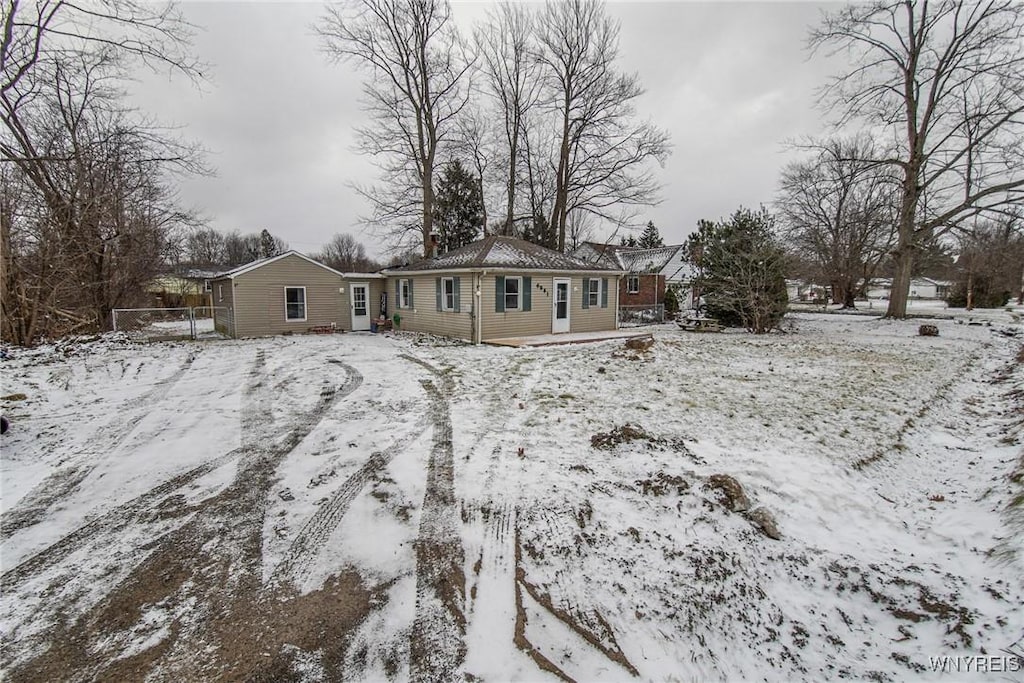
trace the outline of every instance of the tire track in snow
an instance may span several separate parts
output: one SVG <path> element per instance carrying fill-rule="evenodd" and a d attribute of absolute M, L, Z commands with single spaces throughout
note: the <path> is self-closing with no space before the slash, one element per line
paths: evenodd
<path fill-rule="evenodd" d="M 166 378 L 155 383 L 151 389 L 132 402 L 133 409 L 139 412 L 128 420 L 114 420 L 99 429 L 96 443 L 72 455 L 70 459 L 86 461 L 61 468 L 47 476 L 27 493 L 16 506 L 0 515 L 0 539 L 6 540 L 19 530 L 32 526 L 40 522 L 51 507 L 72 493 L 96 467 L 101 457 L 110 453 L 120 447 L 136 428 L 169 393 L 191 367 L 197 355 L 197 351 L 188 355 L 180 367 Z"/>
<path fill-rule="evenodd" d="M 528 619 L 524 593 L 538 607 L 546 611 L 597 651 L 635 677 L 640 673 L 627 658 L 619 646 L 610 625 L 595 607 L 581 604 L 577 577 L 571 576 L 564 570 L 556 571 L 556 579 L 542 587 L 528 581 L 523 556 L 522 525 L 526 520 L 521 516 L 516 519 L 515 536 L 515 589 L 516 619 L 514 641 L 517 647 L 533 659 L 540 669 L 553 673 L 565 681 L 575 680 L 541 652 L 545 644 L 531 642 L 527 634 Z M 565 521 L 566 515 L 549 509 L 541 509 L 531 516 L 539 517 L 545 530 L 541 535 L 551 532 L 557 537 L 576 533 Z M 578 567 L 580 563 L 566 561 L 565 566 Z"/>
<path fill-rule="evenodd" d="M 951 401 L 950 393 L 955 384 L 967 374 L 968 370 L 977 364 L 982 349 L 975 349 L 960 366 L 956 372 L 950 374 L 949 379 L 939 385 L 929 400 L 923 401 L 916 411 L 898 428 L 891 444 L 877 448 L 874 452 L 853 462 L 851 467 L 855 470 L 860 471 L 886 458 L 889 454 L 900 451 L 903 446 L 903 439 L 911 430 L 917 426 L 917 422 L 935 409 L 936 403 L 940 401 Z"/>
<path fill-rule="evenodd" d="M 421 437 L 430 424 L 425 416 L 416 423 L 410 432 L 383 450 L 372 453 L 368 460 L 342 483 L 331 497 L 302 527 L 286 553 L 284 559 L 278 564 L 269 581 L 270 585 L 289 582 L 298 587 L 308 578 L 313 561 L 343 518 L 352 502 L 370 482 L 379 479 L 385 468 L 395 457 L 407 449 L 409 445 Z"/>
<path fill-rule="evenodd" d="M 131 525 L 139 523 L 154 503 L 239 457 L 243 463 L 258 460 L 279 460 L 292 451 L 312 430 L 320 421 L 325 412 L 337 401 L 355 391 L 363 383 L 363 376 L 353 367 L 340 361 L 332 361 L 342 366 L 349 375 L 340 389 L 326 384 L 321 391 L 320 400 L 310 413 L 300 418 L 298 423 L 281 443 L 268 446 L 266 441 L 240 447 L 180 474 L 99 516 L 0 575 L 0 584 L 4 591 L 9 591 L 25 580 L 45 569 L 56 564 L 95 540 L 101 535 L 115 533 Z M 257 353 L 245 395 L 251 399 L 257 395 L 265 365 L 265 357 L 261 349 Z M 243 424 L 258 429 L 259 413 L 250 406 L 243 409 Z"/>
<path fill-rule="evenodd" d="M 427 477 L 416 547 L 416 603 L 414 623 L 410 637 L 410 678 L 414 681 L 454 680 L 465 658 L 465 594 L 464 557 L 454 491 L 454 457 L 450 408 L 447 397 L 452 395 L 454 386 L 450 373 L 411 356 L 401 356 L 424 367 L 434 374 L 440 388 L 432 381 L 421 382 L 431 400 L 428 415 L 434 429 L 432 448 L 427 467 Z"/>

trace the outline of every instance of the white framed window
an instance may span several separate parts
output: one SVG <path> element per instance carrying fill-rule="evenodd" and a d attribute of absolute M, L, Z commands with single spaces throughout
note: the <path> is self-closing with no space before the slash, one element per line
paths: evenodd
<path fill-rule="evenodd" d="M 212 285 L 209 279 L 205 279 L 204 282 L 204 286 L 203 288 L 205 292 L 212 292 Z"/>
<path fill-rule="evenodd" d="M 455 311 L 455 287 L 454 278 L 450 277 L 441 278 L 442 282 L 442 311 Z"/>
<path fill-rule="evenodd" d="M 504 311 L 515 311 L 522 310 L 522 277 L 505 277 Z"/>
<path fill-rule="evenodd" d="M 223 284 L 218 284 L 218 301 L 221 302 L 224 300 Z"/>
<path fill-rule="evenodd" d="M 411 288 L 409 279 L 401 279 L 399 282 L 399 295 L 398 308 L 411 308 Z"/>
<path fill-rule="evenodd" d="M 307 319 L 306 296 L 306 288 L 302 286 L 296 286 L 292 287 L 285 287 L 285 317 L 286 321 L 295 322 L 305 321 Z"/>
<path fill-rule="evenodd" d="M 588 301 L 590 307 L 600 307 L 601 279 L 597 278 L 591 278 L 589 282 Z"/>
<path fill-rule="evenodd" d="M 634 294 L 639 293 L 640 289 L 640 280 L 639 275 L 629 275 L 627 282 L 627 293 Z"/>

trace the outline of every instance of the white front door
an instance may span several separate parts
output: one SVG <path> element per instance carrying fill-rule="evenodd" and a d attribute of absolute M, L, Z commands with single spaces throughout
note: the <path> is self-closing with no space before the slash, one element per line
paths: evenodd
<path fill-rule="evenodd" d="M 371 327 L 369 305 L 369 288 L 368 284 L 352 284 L 350 290 L 350 294 L 352 331 L 369 330 Z"/>
<path fill-rule="evenodd" d="M 552 319 L 552 333 L 567 333 L 570 329 L 570 287 L 571 281 L 568 279 L 557 278 L 553 279 L 554 293 Z"/>

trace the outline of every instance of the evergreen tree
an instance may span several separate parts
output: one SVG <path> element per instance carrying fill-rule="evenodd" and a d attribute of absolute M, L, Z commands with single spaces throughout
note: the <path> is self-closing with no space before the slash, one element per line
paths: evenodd
<path fill-rule="evenodd" d="M 638 243 L 637 239 L 632 235 L 627 236 L 622 236 L 620 239 L 620 246 L 633 248 L 638 247 Z"/>
<path fill-rule="evenodd" d="M 260 234 L 259 238 L 260 248 L 260 258 L 267 258 L 276 256 L 283 252 L 287 248 L 283 241 L 273 236 L 267 229 L 263 229 Z"/>
<path fill-rule="evenodd" d="M 666 288 L 664 300 L 665 313 L 673 317 L 681 309 L 676 287 L 671 285 Z"/>
<path fill-rule="evenodd" d="M 536 214 L 533 220 L 524 231 L 523 236 L 524 240 L 543 246 L 550 249 L 557 250 L 558 246 L 558 233 L 543 214 Z"/>
<path fill-rule="evenodd" d="M 478 181 L 457 159 L 445 165 L 443 172 L 437 183 L 436 199 L 434 205 L 434 227 L 440 236 L 440 248 L 442 253 L 457 249 L 474 241 L 479 237 L 484 222 L 484 211 L 482 195 Z"/>
<path fill-rule="evenodd" d="M 664 247 L 664 242 L 657 228 L 652 221 L 649 221 L 646 226 L 638 242 L 638 246 L 642 248 L 649 249 Z"/>
<path fill-rule="evenodd" d="M 787 263 L 784 250 L 774 236 L 774 217 L 764 208 L 756 212 L 741 208 L 727 221 L 699 221 L 697 231 L 690 236 L 687 246 L 688 259 L 697 267 L 696 285 L 705 302 L 706 312 L 728 326 L 741 326 L 756 334 L 766 333 L 777 327 L 785 313 L 788 302 L 785 281 Z"/>

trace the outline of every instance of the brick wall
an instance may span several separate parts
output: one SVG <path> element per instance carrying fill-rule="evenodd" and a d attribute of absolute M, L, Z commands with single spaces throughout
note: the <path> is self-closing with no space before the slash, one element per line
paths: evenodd
<path fill-rule="evenodd" d="M 657 304 L 663 304 L 666 288 L 665 275 L 639 274 L 639 293 L 629 293 L 629 275 L 623 277 L 620 281 L 620 306 L 639 306 Z"/>

